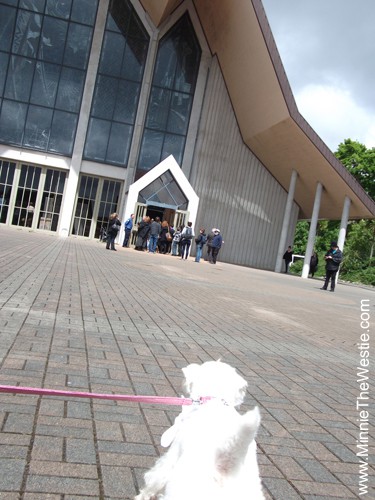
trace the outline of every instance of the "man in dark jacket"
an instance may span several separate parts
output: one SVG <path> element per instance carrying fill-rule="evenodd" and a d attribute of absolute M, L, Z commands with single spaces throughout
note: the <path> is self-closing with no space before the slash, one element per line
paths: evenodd
<path fill-rule="evenodd" d="M 214 233 L 214 237 L 211 242 L 211 257 L 209 261 L 209 263 L 214 264 L 216 264 L 218 254 L 222 245 L 223 241 L 221 234 L 219 229 L 215 229 Z"/>
<path fill-rule="evenodd" d="M 149 253 L 154 253 L 156 252 L 157 244 L 161 230 L 161 228 L 160 217 L 156 217 L 154 221 L 151 222 L 150 227 L 149 249 Z"/>
<path fill-rule="evenodd" d="M 293 251 L 291 246 L 288 246 L 288 247 L 286 251 L 283 256 L 283 260 L 285 261 L 285 273 L 288 273 L 290 264 L 293 260 Z"/>
<path fill-rule="evenodd" d="M 330 291 L 334 292 L 336 280 L 336 276 L 343 256 L 341 251 L 338 247 L 336 241 L 332 241 L 329 251 L 325 254 L 324 258 L 326 262 L 326 274 L 324 286 L 320 289 L 327 290 L 330 279 L 331 281 L 331 286 Z"/>

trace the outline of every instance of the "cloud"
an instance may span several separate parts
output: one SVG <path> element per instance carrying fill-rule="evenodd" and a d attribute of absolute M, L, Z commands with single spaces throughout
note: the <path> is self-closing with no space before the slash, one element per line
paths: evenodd
<path fill-rule="evenodd" d="M 375 78 L 373 27 L 375 15 L 375 0 L 345 0 L 314 0 L 314 2 L 304 2 L 300 0 L 262 0 L 287 75 L 299 109 L 301 113 L 331 149 L 335 151 L 339 143 L 348 138 L 359 141 L 369 147 L 375 147 L 375 102 L 373 89 Z"/>
<path fill-rule="evenodd" d="M 337 150 L 338 144 L 348 138 L 365 144 L 367 148 L 375 147 L 375 116 L 371 114 L 357 103 L 350 91 L 337 85 L 310 84 L 301 88 L 295 96 L 296 102 L 300 112 L 333 152 Z"/>

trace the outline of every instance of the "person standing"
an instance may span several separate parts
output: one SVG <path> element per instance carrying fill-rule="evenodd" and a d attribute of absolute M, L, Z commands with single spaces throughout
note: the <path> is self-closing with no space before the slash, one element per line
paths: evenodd
<path fill-rule="evenodd" d="M 172 256 L 178 256 L 180 253 L 180 249 L 181 235 L 182 229 L 179 225 L 174 233 L 172 243 Z"/>
<path fill-rule="evenodd" d="M 337 241 L 332 241 L 330 248 L 326 254 L 325 254 L 324 258 L 326 262 L 326 275 L 324 284 L 321 290 L 327 290 L 328 288 L 329 281 L 331 281 L 330 291 L 334 293 L 336 281 L 336 276 L 343 256 L 341 251 L 337 245 Z"/>
<path fill-rule="evenodd" d="M 204 260 L 206 261 L 210 261 L 211 259 L 211 242 L 215 235 L 214 234 L 214 230 L 215 232 L 216 228 L 212 228 L 211 232 L 207 234 L 207 254 Z"/>
<path fill-rule="evenodd" d="M 128 247 L 132 229 L 133 228 L 133 224 L 134 214 L 130 214 L 132 215 L 126 220 L 124 224 L 125 232 L 124 241 L 122 246 L 124 247 Z"/>
<path fill-rule="evenodd" d="M 214 237 L 211 241 L 211 254 L 210 258 L 209 263 L 214 264 L 216 264 L 217 258 L 218 255 L 223 242 L 223 240 L 219 229 L 215 229 L 214 233 Z"/>
<path fill-rule="evenodd" d="M 109 217 L 107 234 L 106 245 L 106 249 L 108 249 L 116 251 L 114 242 L 121 227 L 121 223 L 119 219 L 118 218 L 118 214 L 116 213 L 112 213 Z"/>
<path fill-rule="evenodd" d="M 157 246 L 158 241 L 161 230 L 160 217 L 156 217 L 151 223 L 150 228 L 149 250 L 150 253 L 155 253 Z"/>
<path fill-rule="evenodd" d="M 289 271 L 289 266 L 293 259 L 293 251 L 291 246 L 288 246 L 287 250 L 286 251 L 283 256 L 283 260 L 285 261 L 285 271 L 283 272 L 288 273 Z"/>
<path fill-rule="evenodd" d="M 312 278 L 313 278 L 318 266 L 318 263 L 319 261 L 317 253 L 314 250 L 313 253 L 311 257 L 310 262 L 309 275 L 310 273 Z"/>
<path fill-rule="evenodd" d="M 143 216 L 142 220 L 141 221 L 138 225 L 138 230 L 135 248 L 135 250 L 142 251 L 146 249 L 147 247 L 147 240 L 150 229 L 150 218 L 147 216 Z"/>
<path fill-rule="evenodd" d="M 26 218 L 26 225 L 27 227 L 31 227 L 32 225 L 35 209 L 34 205 L 31 201 L 27 206 L 26 211 L 27 211 Z"/>
<path fill-rule="evenodd" d="M 184 228 L 181 235 L 181 241 L 180 245 L 181 251 L 181 259 L 185 259 L 186 260 L 189 254 L 190 246 L 191 246 L 191 242 L 194 236 L 194 233 L 192 227 L 192 222 L 188 222 L 186 226 Z"/>
<path fill-rule="evenodd" d="M 207 241 L 207 237 L 205 233 L 205 229 L 201 227 L 200 232 L 199 236 L 195 239 L 196 245 L 196 255 L 195 262 L 199 263 L 202 256 L 203 248 L 204 245 Z"/>
<path fill-rule="evenodd" d="M 169 225 L 168 221 L 163 221 L 161 224 L 161 230 L 159 235 L 158 244 L 159 253 L 162 254 L 166 254 L 168 241 L 167 238 L 167 233 L 169 233 Z"/>

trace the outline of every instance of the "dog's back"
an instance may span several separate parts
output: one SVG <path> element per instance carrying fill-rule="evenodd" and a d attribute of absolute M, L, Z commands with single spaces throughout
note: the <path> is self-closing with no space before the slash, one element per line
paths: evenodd
<path fill-rule="evenodd" d="M 256 446 L 254 438 L 260 422 L 259 410 L 256 408 L 242 416 L 232 407 L 226 406 L 220 401 L 213 400 L 203 405 L 189 417 L 185 419 L 170 448 L 171 458 L 174 457 L 174 466 L 169 475 L 165 490 L 164 500 L 206 500 L 210 498 L 231 500 L 237 496 L 233 493 L 237 490 L 241 498 L 262 499 L 261 486 L 256 456 Z"/>
<path fill-rule="evenodd" d="M 246 381 L 230 366 L 220 362 L 208 362 L 201 365 L 192 364 L 183 369 L 186 380 L 185 386 L 191 398 L 197 399 L 201 396 L 212 396 L 211 400 L 203 404 L 186 407 L 176 419 L 175 424 L 165 432 L 162 438 L 162 446 L 170 446 L 168 451 L 145 476 L 146 485 L 136 500 L 192 500 L 207 500 L 213 498 L 217 500 L 249 499 L 254 500 L 264 500 L 256 457 L 255 436 L 260 423 L 258 407 L 241 416 L 234 407 L 242 403 L 246 388 Z"/>

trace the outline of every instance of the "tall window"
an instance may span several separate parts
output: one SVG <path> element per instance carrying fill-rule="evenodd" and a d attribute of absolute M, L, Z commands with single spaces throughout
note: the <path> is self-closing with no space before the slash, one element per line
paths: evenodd
<path fill-rule="evenodd" d="M 0 0 L 0 142 L 71 156 L 74 141 L 96 14 L 98 0 Z"/>
<path fill-rule="evenodd" d="M 0 160 L 0 223 L 6 223 L 7 219 L 11 196 L 13 186 L 14 182 L 14 177 L 16 165 L 15 163 L 2 160 Z"/>
<path fill-rule="evenodd" d="M 112 0 L 110 4 L 94 95 L 84 153 L 84 158 L 95 161 L 126 167 L 131 143 L 138 104 L 141 91 L 141 86 L 149 43 L 149 37 L 129 0 Z"/>
<path fill-rule="evenodd" d="M 188 14 L 185 14 L 179 21 L 162 39 L 159 45 L 145 125 L 138 162 L 136 178 L 140 177 L 172 153 L 178 164 L 182 163 L 186 139 L 201 56 L 201 50 Z"/>

